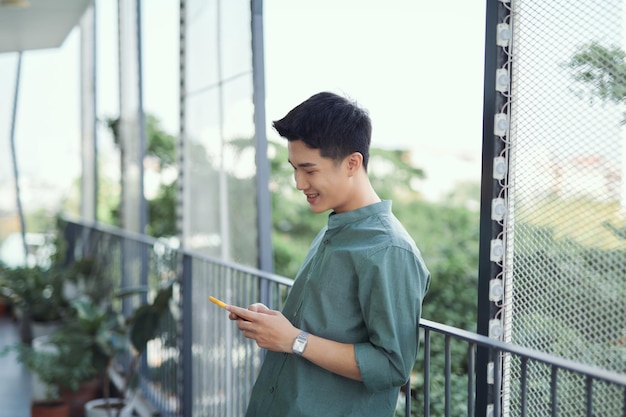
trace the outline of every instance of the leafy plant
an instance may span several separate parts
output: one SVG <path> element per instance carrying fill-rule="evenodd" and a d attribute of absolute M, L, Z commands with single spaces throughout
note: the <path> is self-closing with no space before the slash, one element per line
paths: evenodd
<path fill-rule="evenodd" d="M 58 399 L 60 388 L 68 388 L 74 391 L 78 390 L 81 382 L 93 378 L 95 371 L 88 355 L 68 355 L 61 347 L 50 341 L 48 345 L 54 347 L 54 349 L 48 350 L 38 350 L 27 344 L 20 344 L 7 348 L 3 353 L 13 350 L 17 353 L 17 359 L 26 366 L 27 369 L 36 374 L 46 387 L 46 399 Z"/>
<path fill-rule="evenodd" d="M 19 344 L 5 349 L 1 354 L 5 354 L 12 350 L 17 353 L 18 360 L 39 377 L 49 388 L 48 398 L 58 398 L 60 388 L 68 388 L 76 392 L 82 382 L 96 378 L 102 378 L 105 398 L 111 397 L 109 390 L 109 372 L 120 369 L 116 360 L 123 358 L 130 353 L 130 360 L 123 373 L 124 381 L 119 393 L 121 398 L 128 398 L 138 384 L 138 368 L 149 341 L 157 337 L 160 320 L 170 313 L 169 306 L 172 295 L 172 282 L 169 282 L 157 291 L 152 302 L 140 304 L 128 317 L 112 308 L 110 303 L 96 303 L 87 296 L 72 301 L 65 323 L 48 337 L 48 344 L 52 349 L 41 350 L 26 344 Z M 115 298 L 124 298 L 146 293 L 146 288 L 133 288 L 116 293 Z"/>
<path fill-rule="evenodd" d="M 125 338 L 123 317 L 98 307 L 90 300 L 84 298 L 72 302 L 68 310 L 68 315 L 62 325 L 46 337 L 43 347 L 22 343 L 6 348 L 4 354 L 12 350 L 17 353 L 17 358 L 46 385 L 48 399 L 58 398 L 60 389 L 78 390 L 81 383 L 92 379 L 105 377 L 111 361 L 117 352 L 122 350 Z"/>
<path fill-rule="evenodd" d="M 83 329 L 91 329 L 92 339 L 91 348 L 99 352 L 106 366 L 104 390 L 106 399 L 111 396 L 108 390 L 108 379 L 109 371 L 119 370 L 117 359 L 123 360 L 124 356 L 130 352 L 130 359 L 123 370 L 124 381 L 119 393 L 120 398 L 124 399 L 129 397 L 138 385 L 139 381 L 138 369 L 149 342 L 158 337 L 160 321 L 171 314 L 170 305 L 173 289 L 173 281 L 169 281 L 159 288 L 151 302 L 140 304 L 130 315 L 125 317 L 120 313 L 110 309 L 103 310 L 100 306 L 85 300 L 75 303 L 77 310 L 77 317 Z M 116 294 L 116 297 L 127 297 L 147 292 L 145 288 L 134 288 L 124 290 Z"/>
<path fill-rule="evenodd" d="M 12 304 L 20 308 L 31 320 L 45 322 L 56 321 L 63 318 L 68 305 L 63 293 L 63 275 L 53 268 L 44 268 L 40 266 L 7 268 L 0 266 L 0 290 L 4 296 L 8 298 Z"/>

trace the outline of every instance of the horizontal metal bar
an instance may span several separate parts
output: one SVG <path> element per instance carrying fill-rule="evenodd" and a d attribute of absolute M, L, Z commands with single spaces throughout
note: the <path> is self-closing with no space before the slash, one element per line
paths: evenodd
<path fill-rule="evenodd" d="M 290 286 L 294 283 L 292 279 L 248 266 L 227 261 L 181 248 L 171 249 L 182 255 L 187 255 L 192 257 L 196 260 L 204 261 L 213 264 L 230 268 L 234 270 L 246 273 L 284 285 Z M 130 240 L 152 246 L 156 244 L 165 244 L 164 242 L 156 238 L 131 231 L 119 229 L 112 226 L 94 222 L 90 222 L 78 223 L 71 220 L 65 219 L 66 222 L 89 228 L 118 237 L 123 239 Z"/>
<path fill-rule="evenodd" d="M 455 339 L 459 339 L 475 343 L 481 346 L 505 352 L 508 352 L 521 357 L 526 357 L 535 361 L 576 373 L 590 376 L 597 380 L 600 380 L 617 385 L 626 386 L 626 375 L 584 364 L 552 355 L 536 350 L 513 344 L 492 339 L 488 337 L 443 324 L 424 319 L 420 319 L 420 326 L 426 329 L 429 329 L 441 334 L 454 336 Z"/>

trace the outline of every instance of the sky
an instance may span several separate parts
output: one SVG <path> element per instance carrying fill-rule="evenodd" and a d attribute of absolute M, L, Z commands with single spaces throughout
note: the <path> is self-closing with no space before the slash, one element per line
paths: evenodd
<path fill-rule="evenodd" d="M 426 171 L 427 178 L 418 185 L 427 198 L 440 199 L 459 181 L 479 181 L 481 164 L 484 25 L 485 0 L 450 0 L 437 2 L 422 0 L 315 0 L 266 0 L 264 4 L 266 103 L 268 124 L 314 93 L 324 90 L 337 92 L 352 98 L 368 110 L 373 122 L 373 146 L 410 149 L 414 163 Z M 33 195 L 25 188 L 25 201 L 41 200 L 41 192 L 56 190 L 59 183 L 65 191 L 80 172 L 79 102 L 78 33 L 75 29 L 59 49 L 26 52 L 23 57 L 16 135 L 18 159 L 24 180 L 43 181 L 51 185 Z M 162 115 L 163 128 L 175 135 L 178 97 L 177 83 L 163 83 L 163 79 L 173 79 L 178 68 L 177 61 L 155 67 L 146 74 L 146 110 Z M 16 54 L 0 54 L 0 157 L 0 188 L 4 195 L 12 186 L 8 139 L 14 89 Z M 160 14 L 177 13 L 177 2 L 172 0 L 151 0 L 147 10 L 159 23 L 157 30 L 150 30 L 150 43 L 170 52 L 178 47 L 177 19 L 158 19 Z M 104 98 L 106 92 L 101 92 L 100 112 L 113 114 L 117 97 Z M 100 62 L 99 77 L 114 77 L 115 66 Z M 1 198 L 0 210 L 13 203 L 11 199 Z M 100 7 L 98 12 L 104 15 L 115 10 Z M 158 52 L 145 48 L 145 59 Z M 103 153 L 112 144 L 102 142 Z"/>

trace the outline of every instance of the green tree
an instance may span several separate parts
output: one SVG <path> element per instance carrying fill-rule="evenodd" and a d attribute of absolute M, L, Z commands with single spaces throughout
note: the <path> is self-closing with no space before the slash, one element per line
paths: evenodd
<path fill-rule="evenodd" d="M 148 211 L 148 221 L 146 233 L 154 237 L 167 236 L 175 236 L 177 232 L 176 227 L 176 201 L 177 179 L 173 183 L 161 184 L 155 198 L 147 201 Z M 161 172 L 168 169 L 173 169 L 176 165 L 176 138 L 163 129 L 159 119 L 154 115 L 146 114 L 146 133 L 147 139 L 146 156 L 155 160 Z M 108 208 L 101 216 L 106 220 L 110 220 L 114 225 L 120 226 L 120 203 L 119 199 L 112 198 L 110 193 L 115 190 L 104 180 L 105 187 L 101 190 L 106 192 L 99 195 L 99 200 L 108 202 Z M 119 118 L 112 118 L 108 120 L 108 125 L 113 135 L 115 144 L 119 146 Z"/>
<path fill-rule="evenodd" d="M 574 80 L 580 83 L 584 90 L 579 91 L 579 95 L 586 96 L 592 104 L 598 98 L 603 101 L 608 101 L 623 104 L 626 98 L 626 54 L 620 47 L 606 47 L 597 42 L 591 42 L 580 46 L 568 63 L 568 67 L 572 70 Z M 626 123 L 626 113 L 623 118 L 622 123 Z"/>

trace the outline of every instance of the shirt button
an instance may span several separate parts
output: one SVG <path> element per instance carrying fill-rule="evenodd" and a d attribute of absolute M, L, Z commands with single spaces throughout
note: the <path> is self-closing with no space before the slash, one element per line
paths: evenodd
<path fill-rule="evenodd" d="M 272 393 L 276 390 L 275 389 L 274 387 L 270 387 L 269 392 Z"/>

